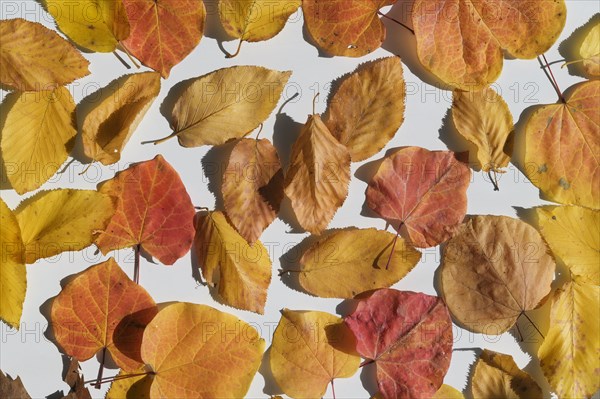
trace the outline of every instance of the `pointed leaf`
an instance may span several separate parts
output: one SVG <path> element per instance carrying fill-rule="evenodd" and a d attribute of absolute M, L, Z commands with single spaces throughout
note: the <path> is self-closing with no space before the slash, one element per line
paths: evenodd
<path fill-rule="evenodd" d="M 14 379 L 7 374 L 5 375 L 3 371 L 0 370 L 0 397 L 5 398 L 32 399 L 28 393 L 23 385 L 22 380 L 18 377 Z"/>
<path fill-rule="evenodd" d="M 0 197 L 0 248 L 2 254 L 0 260 L 0 318 L 10 326 L 19 329 L 21 316 L 26 293 L 26 271 L 24 260 L 23 246 L 20 229 L 17 220 L 12 212 Z"/>

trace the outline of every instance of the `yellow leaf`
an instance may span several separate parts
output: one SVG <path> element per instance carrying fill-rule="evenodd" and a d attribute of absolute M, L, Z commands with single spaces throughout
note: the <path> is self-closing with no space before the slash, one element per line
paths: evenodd
<path fill-rule="evenodd" d="M 389 261 L 395 235 L 385 231 L 377 230 L 373 228 L 367 229 L 350 228 L 335 231 L 321 239 L 305 252 L 300 260 L 301 266 L 299 280 L 301 286 L 308 292 L 316 296 L 328 298 L 351 298 L 358 294 L 369 290 L 389 287 L 404 277 L 417 263 L 421 257 L 421 253 L 408 245 L 402 238 L 397 238 L 394 248 L 394 254 Z"/>
<path fill-rule="evenodd" d="M 360 364 L 360 359 L 358 355 L 350 354 L 355 346 L 354 337 L 352 333 L 339 317 L 327 313 L 316 311 L 295 311 L 283 309 L 281 318 L 273 336 L 273 341 L 270 350 L 270 366 L 275 380 L 284 393 L 293 398 L 321 398 L 334 378 L 348 378 L 355 374 Z"/>
<path fill-rule="evenodd" d="M 106 394 L 105 399 L 150 399 L 150 391 L 153 379 L 151 375 L 146 374 L 148 371 L 146 366 L 144 366 L 139 369 L 131 372 L 127 372 L 122 370 L 118 373 L 115 380 L 111 383 L 110 388 Z M 128 376 L 137 375 L 133 377 Z"/>
<path fill-rule="evenodd" d="M 195 244 L 198 263 L 206 280 L 210 285 L 218 287 L 218 293 L 227 305 L 263 314 L 267 295 L 267 291 L 271 278 L 271 262 L 268 252 L 261 242 L 257 241 L 251 245 L 228 223 L 223 213 L 217 211 L 208 213 L 201 213 L 197 215 Z"/>
<path fill-rule="evenodd" d="M 350 154 L 345 146 L 339 143 L 331 134 L 321 119 L 319 115 L 310 115 L 293 147 L 290 159 L 290 165 L 285 176 L 284 189 L 285 195 L 291 200 L 291 204 L 298 221 L 303 228 L 313 234 L 319 234 L 327 227 L 337 210 L 343 203 L 347 196 L 350 177 Z"/>
<path fill-rule="evenodd" d="M 477 159 L 481 168 L 485 172 L 491 171 L 502 172 L 500 169 L 507 166 L 510 158 L 504 151 L 508 136 L 514 129 L 512 116 L 505 101 L 492 89 L 488 87 L 480 91 L 454 91 L 453 95 L 452 114 L 453 121 L 459 133 L 477 147 Z"/>
<path fill-rule="evenodd" d="M 583 60 L 583 67 L 588 74 L 594 76 L 600 76 L 600 22 L 597 22 L 588 33 L 580 47 L 580 54 Z"/>
<path fill-rule="evenodd" d="M 462 393 L 454 388 L 448 385 L 444 384 L 440 388 L 432 398 L 433 399 L 464 399 L 464 397 Z"/>
<path fill-rule="evenodd" d="M 570 269 L 576 280 L 600 286 L 600 232 L 598 228 L 600 224 L 600 211 L 580 207 L 570 206 L 555 207 L 548 206 L 536 208 L 541 234 L 549 245 L 553 253 L 561 259 Z"/>
<path fill-rule="evenodd" d="M 26 291 L 26 272 L 20 228 L 14 215 L 2 199 L 0 199 L 0 246 L 1 250 L 0 269 L 0 318 L 9 325 L 17 329 L 19 328 L 20 322 Z"/>
<path fill-rule="evenodd" d="M 94 233 L 105 228 L 114 212 L 113 198 L 95 191 L 88 190 L 60 189 L 52 191 L 43 191 L 28 199 L 16 209 L 15 214 L 20 227 L 25 250 L 25 263 L 32 263 L 39 259 L 49 257 L 65 251 L 76 251 L 87 247 L 94 241 Z"/>
<path fill-rule="evenodd" d="M 538 351 L 541 367 L 552 388 L 560 398 L 589 398 L 600 389 L 600 326 L 598 322 L 598 309 L 600 309 L 600 287 L 592 285 L 574 282 L 569 282 L 556 292 L 552 302 L 550 317 L 550 327 L 542 344 Z"/>
<path fill-rule="evenodd" d="M 160 90 L 160 73 L 146 72 L 124 76 L 112 82 L 106 87 L 101 90 L 102 98 L 86 116 L 83 122 L 82 132 L 84 152 L 89 157 L 106 165 L 114 163 L 120 160 L 122 150 L 158 94 Z"/>
<path fill-rule="evenodd" d="M 539 399 L 543 397 L 542 390 L 532 377 L 518 368 L 512 357 L 512 356 L 499 353 L 485 349 L 481 354 L 479 359 L 476 364 L 474 374 L 472 380 L 472 391 L 474 399 L 504 398 L 509 399 Z"/>
<path fill-rule="evenodd" d="M 48 90 L 58 86 L 70 83 L 89 74 L 88 67 L 89 63 L 71 44 L 56 33 L 40 24 L 20 19 L 0 20 L 0 83 L 21 91 L 31 91 Z"/>
<path fill-rule="evenodd" d="M 65 87 L 59 87 L 52 91 L 43 91 L 32 93 L 11 93 L 6 99 L 2 107 L 8 107 L 0 145 L 10 183 L 17 193 L 21 194 L 38 188 L 54 175 L 67 158 L 73 144 L 73 139 L 77 132 L 75 125 L 75 104 L 71 95 Z"/>
<path fill-rule="evenodd" d="M 61 0 L 44 0 L 45 7 L 54 18 L 60 30 L 74 42 L 81 47 L 98 52 L 111 52 L 115 50 L 119 42 L 126 39 L 129 35 L 130 27 L 122 1 L 108 0 L 80 0 L 73 2 Z"/>

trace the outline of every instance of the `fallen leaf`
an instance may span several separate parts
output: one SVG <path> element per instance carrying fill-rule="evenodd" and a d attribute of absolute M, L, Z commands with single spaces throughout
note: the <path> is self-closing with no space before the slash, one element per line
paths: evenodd
<path fill-rule="evenodd" d="M 513 119 L 507 104 L 492 88 L 488 87 L 480 91 L 453 91 L 452 116 L 454 124 L 460 135 L 477 147 L 477 160 L 482 171 L 486 172 L 490 171 L 504 173 L 501 169 L 507 166 L 510 158 L 504 151 L 509 135 L 513 130 Z"/>
<path fill-rule="evenodd" d="M 0 259 L 0 318 L 10 326 L 19 329 L 20 323 L 26 292 L 26 268 L 24 262 L 24 257 L 23 246 L 20 229 L 16 218 L 4 201 L 0 197 L 0 248 L 2 248 L 2 256 Z"/>
<path fill-rule="evenodd" d="M 0 145 L 8 179 L 17 193 L 22 194 L 37 189 L 56 173 L 67 158 L 72 148 L 77 130 L 75 124 L 75 104 L 71 95 L 65 87 L 59 87 L 53 90 L 36 92 L 13 93 L 8 96 L 3 105 L 6 116 L 4 123 Z"/>
<path fill-rule="evenodd" d="M 57 86 L 66 85 L 89 74 L 89 62 L 74 47 L 55 32 L 38 23 L 18 18 L 0 21 L 0 84 L 22 91 L 31 91 L 50 90 Z"/>
<path fill-rule="evenodd" d="M 122 0 L 131 26 L 131 35 L 123 42 L 123 46 L 146 66 L 160 73 L 163 78 L 168 78 L 171 69 L 185 58 L 199 43 L 203 35 L 206 13 L 203 1 L 189 0 Z"/>
<path fill-rule="evenodd" d="M 324 117 L 324 122 L 334 137 L 348 148 L 353 162 L 365 160 L 380 151 L 397 132 L 404 120 L 404 113 L 406 92 L 402 66 L 399 57 L 386 57 L 363 65 L 354 72 L 342 80 L 341 84 L 330 98 L 328 110 Z"/>
<path fill-rule="evenodd" d="M 69 366 L 65 374 L 63 379 L 66 384 L 70 386 L 70 392 L 62 399 L 92 399 L 89 389 L 85 387 L 85 384 L 83 376 L 80 371 L 79 362 L 74 358 L 70 358 Z"/>
<path fill-rule="evenodd" d="M 55 19 L 58 27 L 63 33 L 79 46 L 97 52 L 114 52 L 118 44 L 129 36 L 130 28 L 125 9 L 122 1 L 108 0 L 82 0 L 75 2 L 69 2 L 58 0 L 43 0 L 46 9 Z"/>
<path fill-rule="evenodd" d="M 319 234 L 326 228 L 338 209 L 344 202 L 347 196 L 350 177 L 350 155 L 346 147 L 338 142 L 331 134 L 319 115 L 315 114 L 309 116 L 292 148 L 290 159 L 290 164 L 285 176 L 284 193 L 291 201 L 291 205 L 300 225 L 306 230 L 314 234 Z"/>
<path fill-rule="evenodd" d="M 463 393 L 450 386 L 445 384 L 444 383 L 432 398 L 433 399 L 464 399 Z"/>
<path fill-rule="evenodd" d="M 393 226 L 411 243 L 417 247 L 433 247 L 445 241 L 452 236 L 465 216 L 467 205 L 466 191 L 470 182 L 471 172 L 468 166 L 456 159 L 455 154 L 449 151 L 431 151 L 417 147 L 404 147 L 384 159 L 375 175 L 370 182 L 366 194 L 367 205 L 384 219 L 391 220 Z"/>
<path fill-rule="evenodd" d="M 580 47 L 580 54 L 583 60 L 583 68 L 591 76 L 600 76 L 600 22 L 597 22 L 589 32 Z"/>
<path fill-rule="evenodd" d="M 519 369 L 511 356 L 484 349 L 475 365 L 475 369 L 471 384 L 473 398 L 478 399 L 500 398 L 513 399 L 538 399 L 544 396 L 540 387 L 530 375 Z"/>
<path fill-rule="evenodd" d="M 352 331 L 357 341 L 356 349 L 361 356 L 375 363 L 377 370 L 377 383 L 380 393 L 384 399 L 399 398 L 417 398 L 433 396 L 440 387 L 450 364 L 453 341 L 451 320 L 445 304 L 440 298 L 419 293 L 389 289 L 382 289 L 374 292 L 369 298 L 360 300 L 355 311 L 344 319 L 346 323 Z"/>
<path fill-rule="evenodd" d="M 153 379 L 147 366 L 143 366 L 133 371 L 125 371 L 121 370 L 117 375 L 115 379 L 111 384 L 109 389 L 106 394 L 105 399 L 150 399 L 150 391 Z"/>
<path fill-rule="evenodd" d="M 526 124 L 526 141 L 524 167 L 523 171 L 533 184 L 552 200 L 560 203 L 580 205 L 596 209 L 600 208 L 600 161 L 598 157 L 600 153 L 600 113 L 597 112 L 600 107 L 600 81 L 596 80 L 575 84 L 565 97 L 566 102 L 542 106 L 533 113 Z"/>
<path fill-rule="evenodd" d="M 142 344 L 142 357 L 155 373 L 150 392 L 150 398 L 162 398 L 167 397 L 184 399 L 241 398 L 245 396 L 261 362 L 265 344 L 255 328 L 234 316 L 204 305 L 185 303 L 177 303 L 168 306 L 160 311 L 146 329 Z"/>
<path fill-rule="evenodd" d="M 394 244 L 395 238 L 394 234 L 372 228 L 366 229 L 349 228 L 342 230 L 336 230 L 326 235 L 308 249 L 300 258 L 299 283 L 310 294 L 324 298 L 352 298 L 358 294 L 367 291 L 391 286 L 408 274 L 421 258 L 421 253 L 409 246 L 399 237 Z M 393 256 L 390 256 L 393 247 Z"/>
<path fill-rule="evenodd" d="M 15 215 L 21 230 L 21 234 L 25 248 L 25 260 L 27 264 L 33 263 L 38 259 L 50 257 L 66 251 L 78 251 L 87 247 L 93 243 L 96 232 L 105 228 L 114 212 L 114 202 L 110 196 L 91 190 L 60 189 L 49 191 L 42 191 L 24 201 L 15 211 Z"/>
<path fill-rule="evenodd" d="M 360 1 L 354 0 L 350 1 L 342 0 L 303 0 L 302 7 L 306 29 L 317 46 L 332 55 L 339 56 L 360 57 L 372 52 L 379 48 L 385 39 L 386 33 L 385 27 L 378 17 L 379 9 L 394 4 L 397 0 L 366 0 Z"/>
<path fill-rule="evenodd" d="M 107 350 L 117 365 L 124 370 L 136 370 L 142 363 L 140 351 L 144 329 L 158 312 L 156 304 L 144 288 L 130 280 L 111 257 L 109 260 L 89 268 L 75 276 L 52 301 L 50 316 L 55 340 L 66 353 L 80 361 L 88 360 L 101 350 Z"/>
<path fill-rule="evenodd" d="M 82 126 L 83 148 L 86 156 L 107 166 L 120 160 L 122 150 L 134 132 L 154 100 L 158 96 L 160 89 L 160 74 L 151 72 L 126 75 L 112 82 L 106 87 L 101 90 L 103 100 L 95 104 L 93 109 L 86 115 Z"/>
<path fill-rule="evenodd" d="M 349 349 L 354 347 L 355 343 L 352 333 L 339 317 L 321 311 L 295 311 L 283 308 L 281 318 L 273 336 L 272 345 L 270 349 L 270 367 L 275 381 L 285 394 L 293 398 L 303 398 L 310 399 L 323 397 L 328 385 L 336 378 L 348 378 L 354 375 L 359 368 L 360 360 L 359 356 L 348 353 Z"/>
<path fill-rule="evenodd" d="M 189 196 L 177 172 L 161 155 L 157 155 L 154 159 L 139 163 L 119 173 L 112 179 L 102 184 L 100 188 L 100 192 L 117 197 L 116 211 L 109 224 L 97 237 L 96 244 L 105 256 L 109 251 L 140 245 L 146 252 L 166 265 L 171 265 L 189 251 L 194 237 L 193 219 L 195 212 Z"/>
<path fill-rule="evenodd" d="M 31 399 L 31 397 L 26 390 L 20 378 L 13 379 L 7 374 L 5 375 L 3 371 L 0 370 L 0 397 L 10 399 L 10 398 L 25 399 Z"/>
<path fill-rule="evenodd" d="M 491 216 L 475 216 L 459 227 L 455 236 L 448 241 L 442 253 L 441 288 L 447 305 L 455 318 L 469 331 L 487 334 L 500 334 L 512 327 L 523 312 L 539 307 L 550 292 L 555 270 L 555 263 L 539 233 L 530 225 L 522 221 L 504 216 Z"/>
<path fill-rule="evenodd" d="M 235 145 L 229 157 L 223 176 L 221 190 L 227 216 L 240 235 L 250 243 L 255 242 L 276 217 L 283 197 L 283 173 L 277 151 L 270 141 L 263 139 L 241 139 Z"/>
<path fill-rule="evenodd" d="M 219 295 L 227 305 L 237 308 L 263 314 L 267 295 L 267 291 L 271 278 L 271 261 L 267 250 L 259 240 L 251 245 L 228 223 L 223 213 L 216 211 L 199 213 L 196 222 L 196 230 L 195 245 L 198 264 L 207 283 L 213 286 L 217 286 Z"/>
<path fill-rule="evenodd" d="M 541 367 L 552 388 L 560 398 L 589 398 L 600 389 L 600 382 L 598 378 L 598 370 L 600 370 L 600 327 L 598 323 L 598 310 L 600 306 L 600 287 L 588 284 L 573 282 L 569 282 L 556 292 L 552 301 L 549 323 L 550 327 L 542 344 L 538 351 Z"/>
<path fill-rule="evenodd" d="M 553 253 L 563 261 L 569 268 L 575 280 L 600 286 L 600 234 L 598 230 L 600 223 L 600 211 L 587 209 L 582 207 L 568 206 L 556 207 L 547 206 L 536 208 L 540 231 Z"/>
<path fill-rule="evenodd" d="M 154 142 L 157 144 L 172 137 L 177 137 L 181 146 L 192 147 L 206 145 L 220 145 L 230 140 L 243 137 L 261 124 L 273 110 L 278 102 L 284 87 L 292 72 L 281 72 L 255 66 L 235 66 L 217 70 L 195 79 L 183 92 L 176 101 L 172 112 L 171 125 L 174 131 L 171 135 Z"/>
<path fill-rule="evenodd" d="M 416 0 L 412 9 L 412 18 L 417 47 L 417 55 L 422 65 L 444 82 L 455 88 L 465 90 L 482 89 L 497 79 L 502 69 L 504 50 L 513 57 L 521 59 L 531 59 L 547 51 L 557 39 L 565 25 L 566 15 L 566 8 L 564 0 L 554 0 L 529 2 L 517 0 L 486 0 L 474 2 L 470 0 Z"/>

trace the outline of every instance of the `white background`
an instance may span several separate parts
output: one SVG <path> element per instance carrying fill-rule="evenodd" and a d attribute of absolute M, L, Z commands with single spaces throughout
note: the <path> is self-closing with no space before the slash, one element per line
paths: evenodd
<path fill-rule="evenodd" d="M 312 107 L 312 98 L 317 91 L 321 92 L 316 112 L 325 112 L 330 81 L 354 70 L 362 62 L 398 53 L 404 62 L 407 87 L 405 121 L 397 134 L 381 153 L 364 162 L 352 164 L 352 179 L 347 199 L 329 227 L 358 226 L 384 228 L 386 222 L 362 211 L 367 178 L 374 172 L 375 162 L 391 148 L 406 145 L 414 145 L 432 149 L 467 150 L 465 143 L 457 141 L 446 116 L 452 93 L 436 89 L 419 78 L 433 81 L 417 64 L 413 37 L 400 26 L 385 20 L 389 36 L 383 47 L 363 58 L 324 57 L 304 39 L 301 12 L 293 15 L 283 31 L 270 41 L 254 44 L 244 43 L 240 55 L 233 59 L 225 59 L 218 42 L 233 52 L 238 42 L 224 38 L 213 4 L 209 5 L 206 35 L 197 48 L 162 81 L 161 92 L 124 151 L 121 163 L 106 167 L 96 163 L 82 176 L 77 175 L 85 168 L 77 161 L 42 187 L 46 189 L 73 187 L 78 188 L 95 188 L 96 184 L 111 177 L 130 163 L 150 159 L 160 152 L 179 173 L 195 205 L 214 208 L 213 184 L 218 188 L 218 169 L 223 161 L 219 148 L 211 151 L 208 158 L 214 164 L 204 172 L 202 162 L 210 147 L 181 148 L 175 139 L 157 146 L 139 144 L 145 140 L 159 138 L 171 132 L 159 109 L 164 98 L 175 83 L 205 74 L 219 68 L 235 65 L 260 65 L 273 69 L 294 71 L 284 97 L 289 98 L 297 91 L 300 95 L 276 115 L 276 110 L 265 122 L 261 137 L 273 139 L 283 161 L 287 165 L 291 146 Z M 27 266 L 28 287 L 20 331 L 12 330 L 0 322 L 0 368 L 13 376 L 20 376 L 33 398 L 41 398 L 68 387 L 61 380 L 63 365 L 58 348 L 46 338 L 48 300 L 59 293 L 61 280 L 108 258 L 95 253 L 95 246 L 77 253 L 66 253 Z M 281 256 L 308 235 L 296 232 L 279 218 L 265 231 L 261 239 L 270 250 L 274 271 L 264 316 L 237 310 L 218 304 L 194 278 L 189 254 L 170 267 L 154 264 L 142 259 L 140 282 L 157 302 L 182 301 L 207 304 L 233 314 L 258 327 L 268 346 L 282 308 L 317 310 L 344 314 L 339 300 L 315 298 L 290 289 L 277 275 Z M 547 202 L 540 200 L 538 192 L 511 163 L 500 181 L 500 192 L 494 192 L 486 176 L 475 171 L 468 193 L 468 213 L 517 216 L 517 209 L 530 208 Z M 506 60 L 503 72 L 495 87 L 508 103 L 516 123 L 522 111 L 536 104 L 556 102 L 557 97 L 536 60 Z M 512 355 L 519 366 L 534 375 L 549 397 L 549 389 L 534 355 L 541 340 L 526 320 L 520 321 L 526 340 L 518 344 L 514 332 L 485 337 L 454 327 L 455 348 L 487 348 Z M 76 102 L 105 86 L 112 80 L 128 72 L 112 54 L 85 54 L 91 62 L 91 75 L 68 86 Z M 439 248 L 424 250 L 422 260 L 412 272 L 394 287 L 435 295 L 434 274 L 439 264 Z M 569 0 L 566 26 L 559 40 L 546 55 L 549 61 L 562 59 L 558 45 L 599 10 L 599 2 Z M 335 380 L 337 398 L 366 398 L 375 391 L 374 369 L 370 365 L 350 379 Z M 36 1 L 4 1 L 0 2 L 3 19 L 19 17 L 37 21 L 52 28 L 53 22 Z M 469 370 L 476 357 L 472 350 L 454 352 L 445 382 L 460 390 L 467 387 Z M 269 375 L 268 368 L 263 366 L 252 383 L 247 397 L 264 398 L 280 392 Z M 562 90 L 583 79 L 554 64 L 553 69 Z M 112 254 L 131 277 L 133 270 L 132 250 L 122 250 Z M 13 209 L 23 198 L 7 188 L 3 177 L 1 196 Z M 542 330 L 546 332 L 549 306 L 529 312 Z M 95 378 L 99 362 L 94 358 L 81 364 L 86 380 Z M 397 4 L 391 14 L 401 19 L 407 5 Z M 90 389 L 94 397 L 102 398 L 107 387 L 100 390 Z M 105 370 L 105 376 L 116 374 L 117 370 Z M 293 250 L 288 259 L 298 258 Z M 76 159 L 82 150 L 75 148 Z M 332 397 L 329 389 L 324 397 Z"/>

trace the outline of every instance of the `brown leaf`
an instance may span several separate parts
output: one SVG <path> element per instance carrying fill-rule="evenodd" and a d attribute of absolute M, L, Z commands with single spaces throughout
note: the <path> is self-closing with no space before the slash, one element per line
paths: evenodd
<path fill-rule="evenodd" d="M 4 398 L 9 399 L 13 398 L 20 399 L 31 399 L 31 397 L 25 389 L 21 380 L 20 377 L 13 379 L 7 374 L 5 375 L 0 369 L 0 398 Z"/>

